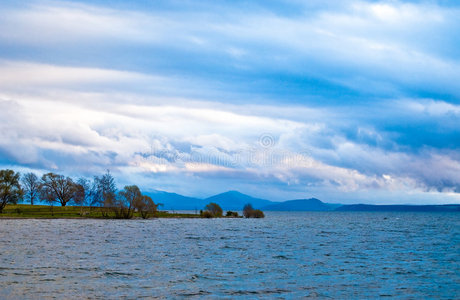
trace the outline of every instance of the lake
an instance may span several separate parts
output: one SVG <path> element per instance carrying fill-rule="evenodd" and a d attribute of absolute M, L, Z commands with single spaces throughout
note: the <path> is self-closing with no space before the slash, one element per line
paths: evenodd
<path fill-rule="evenodd" d="M 123 297 L 130 298 L 221 298 L 236 299 L 320 297 L 318 298 L 372 298 L 383 296 L 402 298 L 431 298 L 460 299 L 460 214 L 454 213 L 281 212 L 266 212 L 266 219 L 162 219 L 138 220 L 0 220 L 0 299 L 49 298 L 55 297 L 68 299 L 95 298 L 103 299 Z"/>

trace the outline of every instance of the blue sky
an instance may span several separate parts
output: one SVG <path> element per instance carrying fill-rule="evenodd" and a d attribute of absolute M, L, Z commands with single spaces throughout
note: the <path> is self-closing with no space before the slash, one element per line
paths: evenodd
<path fill-rule="evenodd" d="M 273 200 L 315 197 L 330 202 L 355 203 L 460 203 L 460 5 L 456 1 L 108 1 L 1 1 L 0 10 L 0 167 L 41 174 L 50 171 L 71 175 L 92 177 L 110 169 L 120 185 L 136 183 L 144 190 L 156 189 L 203 197 L 228 190 L 235 190 Z"/>

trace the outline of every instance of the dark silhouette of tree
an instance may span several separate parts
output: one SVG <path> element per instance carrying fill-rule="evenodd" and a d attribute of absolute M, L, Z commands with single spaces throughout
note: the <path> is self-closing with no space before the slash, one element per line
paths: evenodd
<path fill-rule="evenodd" d="M 34 200 L 38 199 L 40 192 L 40 181 L 39 179 L 34 173 L 30 172 L 31 173 L 27 173 L 22 176 L 21 181 L 25 197 L 29 200 L 31 205 L 34 205 Z"/>
<path fill-rule="evenodd" d="M 77 202 L 80 201 L 81 193 L 78 192 L 82 190 L 70 177 L 66 177 L 62 175 L 51 173 L 47 173 L 42 176 L 40 188 L 40 197 L 50 203 L 59 203 L 63 206 L 66 206 L 69 202 L 73 201 Z"/>
<path fill-rule="evenodd" d="M 0 170 L 0 213 L 2 213 L 4 208 L 7 204 L 16 204 L 18 200 L 22 198 L 23 192 L 19 182 L 20 178 L 20 174 L 15 172 L 12 170 L 7 169 L 5 170 Z"/>
<path fill-rule="evenodd" d="M 209 212 L 213 217 L 222 217 L 223 213 L 223 211 L 221 207 L 217 204 L 212 202 L 205 206 L 205 210 Z"/>
<path fill-rule="evenodd" d="M 143 219 L 146 219 L 154 216 L 157 210 L 157 206 L 149 196 L 143 195 L 136 201 L 135 206 L 138 211 Z"/>

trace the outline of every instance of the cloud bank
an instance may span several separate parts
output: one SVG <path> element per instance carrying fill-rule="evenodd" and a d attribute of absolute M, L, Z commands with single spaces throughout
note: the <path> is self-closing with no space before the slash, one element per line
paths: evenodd
<path fill-rule="evenodd" d="M 275 200 L 314 196 L 330 202 L 406 203 L 460 203 L 460 92 L 456 78 L 460 78 L 458 6 L 454 2 L 342 1 L 338 6 L 329 1 L 295 2 L 225 3 L 204 2 L 198 5 L 175 2 L 137 3 L 110 5 L 104 1 L 88 2 L 29 1 L 21 4 L 6 2 L 0 6 L 0 165 L 24 171 L 54 171 L 76 176 L 91 176 L 111 169 L 121 185 L 136 182 L 145 190 L 160 189 L 201 197 L 232 189 Z"/>

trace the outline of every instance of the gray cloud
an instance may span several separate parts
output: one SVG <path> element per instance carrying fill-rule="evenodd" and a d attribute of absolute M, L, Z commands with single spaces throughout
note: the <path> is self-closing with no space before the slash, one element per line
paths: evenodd
<path fill-rule="evenodd" d="M 268 191 L 274 198 L 313 196 L 352 201 L 354 197 L 383 202 L 390 196 L 413 202 L 459 202 L 460 169 L 459 92 L 455 79 L 460 77 L 457 46 L 458 8 L 424 3 L 344 1 L 332 7 L 331 2 L 290 3 L 291 10 L 255 5 L 251 12 L 219 5 L 200 11 L 165 7 L 156 10 L 120 9 L 77 3 L 38 2 L 21 6 L 5 6 L 0 15 L 1 40 L 0 83 L 0 160 L 2 165 L 32 170 L 53 170 L 74 175 L 90 175 L 110 169 L 125 183 L 136 181 L 145 188 L 161 188 L 198 195 L 230 189 L 241 189 L 261 197 Z M 222 16 L 214 12 L 227 10 Z"/>

